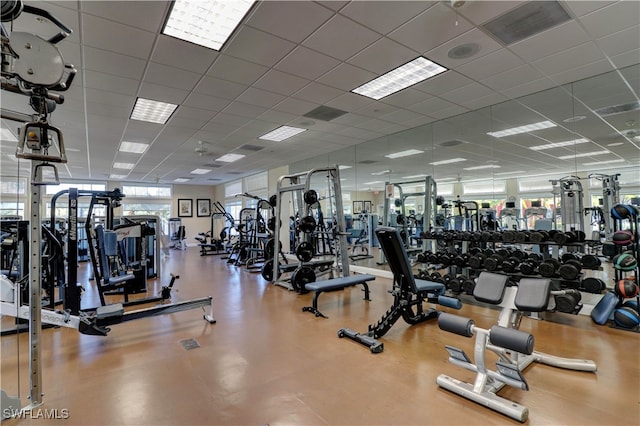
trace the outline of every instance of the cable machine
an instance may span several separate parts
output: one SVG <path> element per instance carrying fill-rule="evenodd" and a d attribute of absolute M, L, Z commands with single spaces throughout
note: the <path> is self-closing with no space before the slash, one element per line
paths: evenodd
<path fill-rule="evenodd" d="M 602 187 L 603 195 L 598 206 L 593 206 L 591 211 L 598 216 L 597 221 L 602 224 L 599 230 L 604 233 L 605 240 L 610 240 L 614 232 L 614 223 L 609 213 L 612 207 L 619 203 L 619 192 L 620 188 L 619 183 L 619 178 L 620 174 L 608 175 L 595 173 L 588 175 L 588 179 L 596 179 L 602 182 Z M 588 213 L 587 208 L 584 213 Z"/>
<path fill-rule="evenodd" d="M 573 176 L 569 176 L 556 180 L 551 180 L 554 203 L 556 210 L 553 215 L 554 229 L 562 231 L 584 231 L 584 208 L 583 199 L 584 195 L 580 178 Z M 562 223 L 558 224 L 557 219 L 559 215 Z M 560 206 L 560 214 L 558 214 L 558 206 Z"/>

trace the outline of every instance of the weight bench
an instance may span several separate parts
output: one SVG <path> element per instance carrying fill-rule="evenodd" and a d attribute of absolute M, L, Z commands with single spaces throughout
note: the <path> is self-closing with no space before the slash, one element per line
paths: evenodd
<path fill-rule="evenodd" d="M 329 318 L 319 311 L 317 306 L 318 298 L 321 293 L 342 290 L 357 285 L 362 285 L 365 295 L 364 300 L 370 301 L 369 294 L 370 296 L 369 288 L 367 282 L 375 279 L 376 276 L 364 274 L 358 274 L 349 276 L 319 281 L 306 284 L 305 287 L 307 291 L 313 291 L 314 293 L 312 306 L 306 306 L 302 308 L 302 312 L 312 312 L 317 317 Z"/>
<path fill-rule="evenodd" d="M 401 316 L 411 326 L 437 317 L 439 312 L 432 308 L 425 310 L 423 306 L 424 301 L 441 305 L 456 309 L 460 309 L 462 305 L 459 299 L 445 296 L 446 288 L 444 284 L 415 278 L 407 254 L 405 246 L 397 229 L 390 227 L 378 227 L 375 232 L 389 267 L 394 277 L 393 287 L 391 293 L 394 298 L 393 304 L 376 324 L 369 325 L 367 333 L 360 333 L 347 328 L 339 329 L 338 338 L 346 337 L 368 347 L 372 353 L 378 353 L 383 351 L 383 344 L 377 339 L 387 333 Z"/>
<path fill-rule="evenodd" d="M 497 305 L 502 308 L 499 315 L 498 322 L 499 326 L 518 329 L 524 313 L 537 313 L 547 311 L 556 291 L 551 291 L 551 280 L 546 278 L 521 278 L 517 286 L 507 286 L 509 276 L 488 272 L 482 272 L 478 278 L 473 294 L 478 301 Z M 528 367 L 533 361 L 560 368 L 581 371 L 595 372 L 597 367 L 594 361 L 578 359 L 564 358 L 535 351 L 531 354 L 526 356 L 516 353 L 512 354 L 502 348 L 493 347 L 489 344 L 488 348 L 498 354 L 503 360 L 511 362 L 518 366 L 521 371 Z"/>

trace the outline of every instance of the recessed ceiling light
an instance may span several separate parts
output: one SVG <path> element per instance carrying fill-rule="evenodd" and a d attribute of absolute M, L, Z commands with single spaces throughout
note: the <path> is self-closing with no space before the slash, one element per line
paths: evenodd
<path fill-rule="evenodd" d="M 113 168 L 116 169 L 123 169 L 130 170 L 134 168 L 136 164 L 132 163 L 128 163 L 116 162 L 113 164 Z"/>
<path fill-rule="evenodd" d="M 119 148 L 119 152 L 123 152 L 140 154 L 144 153 L 149 146 L 149 144 L 144 143 L 130 142 L 126 141 L 122 141 Z"/>
<path fill-rule="evenodd" d="M 446 71 L 447 69 L 421 56 L 391 71 L 352 90 L 352 92 L 377 100 L 381 99 L 387 96 Z"/>
<path fill-rule="evenodd" d="M 424 153 L 424 151 L 413 149 L 409 149 L 411 150 L 407 150 L 389 154 L 384 157 L 392 159 L 415 155 Z"/>
<path fill-rule="evenodd" d="M 174 182 L 178 183 L 182 183 L 190 181 L 192 179 L 186 178 L 178 178 L 174 179 Z"/>
<path fill-rule="evenodd" d="M 466 159 L 464 158 L 452 158 L 454 159 L 443 160 L 429 163 L 430 165 L 434 165 L 435 166 L 449 164 L 466 161 Z"/>
<path fill-rule="evenodd" d="M 362 183 L 364 185 L 373 185 L 385 183 L 382 181 L 374 181 L 370 182 Z"/>
<path fill-rule="evenodd" d="M 550 149 L 575 145 L 589 142 L 589 140 L 584 138 L 573 140 L 552 143 L 530 147 L 529 149 L 536 151 Z"/>
<path fill-rule="evenodd" d="M 141 98 L 137 98 L 134 108 L 131 114 L 130 119 L 150 122 L 154 123 L 165 124 L 177 107 L 179 105 Z"/>
<path fill-rule="evenodd" d="M 572 123 L 580 121 L 585 119 L 588 117 L 581 115 L 577 115 L 579 116 L 575 116 L 564 119 L 563 122 L 568 123 Z"/>
<path fill-rule="evenodd" d="M 596 162 L 583 163 L 583 167 L 584 166 L 602 165 L 607 164 L 614 163 L 618 163 L 626 161 L 627 160 L 621 159 L 615 159 L 613 160 L 608 160 Z"/>
<path fill-rule="evenodd" d="M 338 166 L 339 170 L 342 170 L 352 168 L 352 166 L 346 165 L 340 165 Z"/>
<path fill-rule="evenodd" d="M 558 159 L 565 160 L 584 157 L 594 156 L 608 154 L 611 152 L 607 150 L 603 150 L 601 151 L 597 151 L 578 154 L 575 154 L 563 156 L 558 157 Z"/>
<path fill-rule="evenodd" d="M 307 130 L 308 129 L 299 128 L 288 126 L 282 126 L 278 128 L 259 137 L 258 139 L 274 141 L 278 142 L 282 141 Z"/>
<path fill-rule="evenodd" d="M 462 169 L 468 171 L 472 170 L 489 169 L 493 169 L 500 168 L 501 166 L 493 164 L 486 164 L 488 165 L 475 166 Z"/>
<path fill-rule="evenodd" d="M 192 171 L 189 173 L 194 174 L 201 174 L 199 175 L 205 174 L 211 172 L 211 169 L 196 169 Z"/>
<path fill-rule="evenodd" d="M 527 125 L 525 125 L 494 132 L 488 132 L 487 135 L 497 137 L 501 137 L 531 132 L 532 131 L 554 127 L 558 126 L 556 124 L 550 121 L 543 121 L 541 122 L 534 123 Z"/>
<path fill-rule="evenodd" d="M 241 159 L 245 157 L 245 155 L 239 154 L 230 153 L 222 156 L 216 159 L 215 160 L 215 161 L 231 163 Z"/>
<path fill-rule="evenodd" d="M 15 135 L 9 130 L 3 127 L 1 128 L 0 129 L 0 140 L 7 142 L 18 142 L 18 141 Z"/>
<path fill-rule="evenodd" d="M 111 179 L 120 180 L 124 179 L 128 176 L 127 175 L 115 174 L 110 174 L 109 178 Z"/>
<path fill-rule="evenodd" d="M 236 0 L 232 1 L 224 0 L 195 1 L 183 0 L 174 0 L 170 13 L 163 29 L 162 33 L 183 40 L 216 50 L 219 50 L 242 20 L 254 2 L 249 0 Z"/>
<path fill-rule="evenodd" d="M 620 146 L 625 144 L 622 142 L 615 142 L 617 143 L 611 143 L 606 145 L 611 147 L 615 146 Z"/>
<path fill-rule="evenodd" d="M 392 171 L 390 170 L 383 170 L 385 171 L 376 172 L 372 172 L 371 175 L 378 176 L 379 176 L 390 173 Z"/>

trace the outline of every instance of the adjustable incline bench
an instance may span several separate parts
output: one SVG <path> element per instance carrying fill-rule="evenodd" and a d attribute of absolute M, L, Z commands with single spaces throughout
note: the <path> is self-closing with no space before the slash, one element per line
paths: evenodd
<path fill-rule="evenodd" d="M 444 296 L 446 288 L 444 284 L 415 278 L 403 242 L 397 229 L 389 227 L 377 227 L 376 234 L 380 245 L 394 278 L 393 288 L 391 292 L 394 298 L 393 304 L 376 324 L 368 326 L 368 333 L 360 333 L 344 327 L 338 331 L 338 338 L 346 337 L 368 347 L 372 353 L 378 353 L 383 351 L 383 343 L 376 339 L 387 333 L 401 316 L 411 326 L 437 317 L 439 312 L 431 308 L 424 310 L 423 302 L 435 303 L 455 309 L 460 309 L 462 305 L 459 299 Z"/>
<path fill-rule="evenodd" d="M 308 306 L 301 308 L 305 312 L 313 312 L 317 318 L 318 317 L 328 318 L 318 310 L 317 304 L 318 298 L 321 293 L 341 290 L 357 285 L 362 285 L 365 293 L 364 300 L 370 301 L 369 294 L 370 296 L 369 288 L 367 282 L 375 279 L 376 276 L 364 274 L 358 274 L 350 276 L 318 281 L 305 284 L 305 289 L 308 291 L 313 291 L 314 293 L 312 306 Z"/>

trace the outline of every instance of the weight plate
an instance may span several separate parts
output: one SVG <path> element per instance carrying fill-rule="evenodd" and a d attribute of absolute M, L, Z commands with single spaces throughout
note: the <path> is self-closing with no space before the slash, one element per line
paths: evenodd
<path fill-rule="evenodd" d="M 310 233 L 314 231 L 317 225 L 315 218 L 312 216 L 306 216 L 302 218 L 301 218 L 298 225 L 301 232 L 306 233 Z"/>
<path fill-rule="evenodd" d="M 304 193 L 303 198 L 306 204 L 311 205 L 311 204 L 315 204 L 318 200 L 318 194 L 315 190 L 311 189 Z"/>
<path fill-rule="evenodd" d="M 293 273 L 291 277 L 291 283 L 294 290 L 301 294 L 307 293 L 306 286 L 307 283 L 315 282 L 316 278 L 316 275 L 313 269 L 307 266 L 303 266 L 296 269 Z"/>
<path fill-rule="evenodd" d="M 309 262 L 313 257 L 315 253 L 314 246 L 310 243 L 306 241 L 302 242 L 296 247 L 295 254 L 298 259 L 303 262 Z"/>

